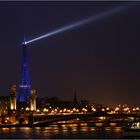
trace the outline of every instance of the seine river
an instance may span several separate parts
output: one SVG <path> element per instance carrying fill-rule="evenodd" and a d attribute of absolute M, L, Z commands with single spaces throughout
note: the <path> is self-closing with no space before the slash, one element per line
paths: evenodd
<path fill-rule="evenodd" d="M 120 127 L 108 127 L 100 128 L 88 126 L 86 124 L 82 124 L 79 126 L 76 124 L 69 124 L 65 125 L 57 126 L 59 125 L 53 125 L 46 127 L 35 127 L 31 128 L 29 127 L 11 128 L 0 128 L 0 139 L 6 138 L 7 139 L 98 139 L 96 138 L 102 139 L 106 139 L 111 138 L 118 139 L 122 138 L 122 128 Z"/>

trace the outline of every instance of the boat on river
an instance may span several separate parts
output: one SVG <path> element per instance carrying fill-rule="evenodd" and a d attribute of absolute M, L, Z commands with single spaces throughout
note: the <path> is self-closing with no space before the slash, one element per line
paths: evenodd
<path fill-rule="evenodd" d="M 128 125 L 124 127 L 123 132 L 123 138 L 138 138 L 139 140 L 140 136 L 140 122 L 132 122 L 134 123 L 129 123 Z"/>

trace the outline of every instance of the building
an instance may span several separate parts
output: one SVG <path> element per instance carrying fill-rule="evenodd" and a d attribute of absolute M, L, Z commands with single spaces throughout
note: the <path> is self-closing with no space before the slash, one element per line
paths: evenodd
<path fill-rule="evenodd" d="M 9 114 L 8 113 L 8 112 L 10 105 L 10 97 L 8 96 L 0 96 L 0 116 L 5 115 Z"/>

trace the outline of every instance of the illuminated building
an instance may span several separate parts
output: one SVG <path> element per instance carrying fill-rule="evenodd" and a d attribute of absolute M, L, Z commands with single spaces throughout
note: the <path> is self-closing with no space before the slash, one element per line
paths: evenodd
<path fill-rule="evenodd" d="M 29 72 L 28 59 L 27 52 L 27 48 L 25 40 L 24 41 L 22 44 L 22 72 L 19 86 L 18 90 L 17 101 L 22 102 L 27 102 L 25 103 L 29 102 L 29 98 L 31 91 L 30 81 L 29 76 Z"/>
<path fill-rule="evenodd" d="M 9 107 L 10 103 L 10 101 L 9 96 L 0 96 L 0 117 L 2 115 L 6 115 L 8 112 Z"/>
<path fill-rule="evenodd" d="M 11 87 L 10 94 L 10 110 L 16 110 L 16 96 L 17 92 L 16 89 L 16 85 L 14 85 Z"/>

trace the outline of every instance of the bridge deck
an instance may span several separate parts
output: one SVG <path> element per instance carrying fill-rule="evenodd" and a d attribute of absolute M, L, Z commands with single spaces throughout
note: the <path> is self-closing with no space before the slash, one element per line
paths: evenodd
<path fill-rule="evenodd" d="M 30 116 L 31 125 L 32 124 L 46 124 L 44 123 L 49 124 L 55 122 L 62 121 L 66 121 L 74 119 L 78 119 L 80 123 L 81 120 L 86 122 L 86 120 L 89 121 L 89 120 L 93 120 L 93 122 L 99 122 L 95 120 L 97 119 L 95 118 L 103 117 L 102 122 L 109 121 L 107 122 L 112 122 L 116 121 L 114 122 L 124 121 L 128 121 L 128 118 L 132 117 L 131 118 L 130 122 L 132 122 L 132 120 L 136 120 L 134 119 L 140 120 L 140 114 L 115 114 L 99 113 L 90 113 L 86 114 L 77 114 L 61 115 L 38 115 Z"/>

